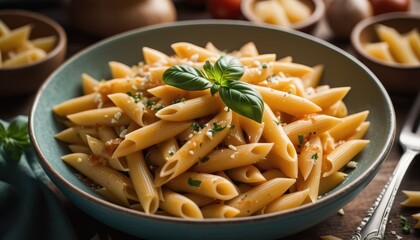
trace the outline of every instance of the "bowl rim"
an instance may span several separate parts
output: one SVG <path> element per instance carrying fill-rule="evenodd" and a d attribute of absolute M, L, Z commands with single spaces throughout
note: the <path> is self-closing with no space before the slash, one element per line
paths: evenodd
<path fill-rule="evenodd" d="M 314 5 L 314 10 L 307 20 L 306 18 L 304 21 L 303 21 L 291 24 L 291 29 L 298 30 L 303 29 L 321 20 L 325 12 L 326 8 L 324 1 L 325 0 L 310 0 Z M 252 10 L 253 6 L 252 6 L 257 0 L 242 0 L 241 5 L 241 11 L 245 18 L 252 22 L 260 24 L 265 24 L 278 27 L 279 28 L 284 28 L 289 29 L 287 27 L 272 24 L 266 23 L 261 20 L 254 14 Z"/>
<path fill-rule="evenodd" d="M 33 145 L 38 157 L 38 161 L 41 165 L 48 175 L 52 175 L 51 181 L 58 181 L 74 194 L 81 198 L 94 204 L 98 204 L 104 207 L 120 214 L 148 220 L 157 221 L 174 224 L 210 224 L 214 225 L 223 224 L 229 224 L 248 223 L 286 217 L 294 214 L 303 215 L 315 206 L 323 207 L 327 206 L 336 199 L 346 194 L 350 189 L 354 189 L 363 185 L 364 181 L 375 175 L 381 165 L 386 158 L 392 147 L 396 130 L 396 122 L 395 114 L 391 100 L 384 87 L 375 75 L 357 59 L 343 50 L 323 40 L 302 32 L 294 30 L 288 30 L 280 29 L 276 27 L 255 25 L 247 21 L 211 19 L 209 20 L 189 20 L 170 23 L 159 24 L 132 30 L 109 37 L 94 44 L 77 53 L 65 62 L 50 75 L 37 92 L 29 117 L 29 134 Z M 347 186 L 342 189 L 326 195 L 314 203 L 305 204 L 295 208 L 275 213 L 269 213 L 260 215 L 227 219 L 205 219 L 201 220 L 193 219 L 187 219 L 175 217 L 152 214 L 148 214 L 118 205 L 81 190 L 59 174 L 59 172 L 53 168 L 49 161 L 43 154 L 38 144 L 37 138 L 35 136 L 34 122 L 36 110 L 42 96 L 43 91 L 56 74 L 74 61 L 80 56 L 103 45 L 108 44 L 121 38 L 130 37 L 135 34 L 162 29 L 195 25 L 216 25 L 243 26 L 253 28 L 263 28 L 282 32 L 286 34 L 290 34 L 297 35 L 308 40 L 317 42 L 349 58 L 367 73 L 377 85 L 385 100 L 388 104 L 386 106 L 390 116 L 389 122 L 390 126 L 390 134 L 386 141 L 386 146 L 374 160 L 372 165 L 352 182 Z"/>
<path fill-rule="evenodd" d="M 366 18 L 356 24 L 351 33 L 351 41 L 352 45 L 356 52 L 362 56 L 370 61 L 374 62 L 376 64 L 385 66 L 391 68 L 395 70 L 402 69 L 407 69 L 420 70 L 420 65 L 412 65 L 396 63 L 389 63 L 372 57 L 363 50 L 362 42 L 361 44 L 360 39 L 360 35 L 363 30 L 370 26 L 381 23 L 384 21 L 400 19 L 401 20 L 416 20 L 420 23 L 420 14 L 411 12 L 389 12 L 391 13 L 386 13 Z"/>
<path fill-rule="evenodd" d="M 10 67 L 0 67 L 0 71 L 12 71 L 19 70 L 32 67 L 33 66 L 44 63 L 60 53 L 61 51 L 66 50 L 67 40 L 67 36 L 65 31 L 61 25 L 57 22 L 51 18 L 45 15 L 35 12 L 25 10 L 17 9 L 6 9 L 4 10 L 0 10 L 0 17 L 7 15 L 13 15 L 19 17 L 23 17 L 31 19 L 35 19 L 45 24 L 50 26 L 56 32 L 57 36 L 57 44 L 52 50 L 48 52 L 46 56 L 39 60 L 31 63 L 18 66 Z"/>

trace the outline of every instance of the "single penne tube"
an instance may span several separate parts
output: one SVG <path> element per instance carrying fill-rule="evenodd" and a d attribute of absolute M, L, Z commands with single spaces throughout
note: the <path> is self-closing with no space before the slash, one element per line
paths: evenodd
<path fill-rule="evenodd" d="M 261 95 L 265 103 L 270 106 L 273 111 L 278 111 L 287 113 L 294 116 L 301 116 L 307 114 L 319 112 L 322 110 L 321 108 L 309 100 L 305 98 L 301 97 L 281 91 L 259 86 L 255 86 Z"/>
<path fill-rule="evenodd" d="M 206 116 L 220 111 L 222 105 L 219 97 L 208 95 L 191 99 L 174 104 L 165 107 L 157 112 L 155 115 L 161 119 L 169 121 L 184 121 L 191 120 Z"/>
<path fill-rule="evenodd" d="M 317 160 L 322 160 L 322 156 L 323 148 L 321 140 L 318 135 L 313 135 L 309 140 L 302 148 L 300 154 L 299 152 L 298 160 L 298 164 L 300 172 L 303 178 L 303 180 L 307 180 L 308 177 L 312 171 L 314 165 Z M 318 161 L 321 162 L 322 164 L 322 161 Z"/>
<path fill-rule="evenodd" d="M 114 61 L 110 61 L 108 64 L 111 71 L 112 78 L 122 78 L 132 76 L 134 73 L 131 67 L 128 66 L 120 62 Z"/>
<path fill-rule="evenodd" d="M 323 173 L 323 177 L 326 177 L 337 171 L 343 167 L 361 151 L 369 142 L 369 140 L 365 140 L 358 139 L 354 140 L 351 140 L 347 141 L 334 149 L 332 152 L 327 155 L 326 154 L 326 159 L 332 164 L 332 168 L 328 171 Z"/>
<path fill-rule="evenodd" d="M 194 170 L 199 172 L 212 173 L 245 166 L 255 163 L 264 158 L 270 151 L 273 145 L 272 143 L 252 143 L 239 146 L 227 148 L 216 149 L 211 152 L 203 158 L 198 161 L 196 166 L 193 167 Z"/>
<path fill-rule="evenodd" d="M 321 79 L 322 75 L 324 71 L 324 65 L 320 64 L 312 67 L 313 71 L 303 76 L 302 78 L 305 88 L 310 88 L 310 87 L 314 88 L 318 86 Z"/>
<path fill-rule="evenodd" d="M 125 158 L 111 158 L 111 153 L 113 153 L 109 151 L 109 149 L 105 143 L 100 140 L 95 138 L 88 135 L 87 136 L 87 142 L 90 149 L 93 154 L 94 155 L 106 159 L 109 165 L 110 166 L 115 169 L 121 171 L 127 172 L 129 170 L 127 162 Z"/>
<path fill-rule="evenodd" d="M 49 36 L 45 37 L 41 37 L 33 39 L 30 41 L 32 45 L 36 48 L 42 49 L 43 50 L 48 53 L 49 52 L 54 48 L 57 40 L 57 37 L 55 36 Z"/>
<path fill-rule="evenodd" d="M 278 212 L 297 207 L 303 204 L 306 198 L 308 197 L 309 189 L 304 189 L 304 190 L 286 194 L 283 195 L 277 199 L 268 204 L 264 209 L 264 213 L 269 213 Z"/>
<path fill-rule="evenodd" d="M 74 123 L 80 126 L 117 126 L 126 125 L 130 123 L 131 119 L 127 115 L 123 113 L 122 109 L 118 107 L 109 107 L 107 108 L 95 109 L 87 110 L 67 115 L 67 118 Z"/>
<path fill-rule="evenodd" d="M 295 63 L 283 62 L 275 61 L 277 62 L 270 62 L 269 65 L 274 75 L 279 74 L 281 73 L 287 76 L 298 77 L 300 78 L 312 72 L 314 70 L 310 67 L 302 64 Z"/>
<path fill-rule="evenodd" d="M 228 218 L 232 218 L 236 216 L 241 212 L 237 209 L 231 206 L 222 204 L 211 204 L 201 208 L 202 213 L 205 219 L 206 218 L 219 218 L 223 219 Z"/>
<path fill-rule="evenodd" d="M 187 171 L 182 174 L 171 180 L 165 184 L 166 187 L 176 192 L 185 192 L 198 194 L 220 200 L 227 200 L 231 199 L 235 197 L 239 194 L 236 189 L 233 183 L 226 179 L 217 175 L 211 174 Z"/>
<path fill-rule="evenodd" d="M 202 207 L 210 204 L 214 202 L 217 199 L 209 197 L 203 195 L 192 193 L 187 193 L 183 195 L 185 196 L 194 202 L 197 206 Z"/>
<path fill-rule="evenodd" d="M 233 114 L 238 120 L 241 127 L 244 131 L 246 135 L 245 140 L 249 142 L 250 143 L 256 143 L 260 141 L 263 131 L 264 127 L 264 123 L 259 123 L 234 112 Z"/>
<path fill-rule="evenodd" d="M 83 73 L 81 77 L 82 81 L 82 86 L 84 95 L 87 95 L 93 93 L 97 91 L 100 84 L 100 82 L 96 79 L 89 75 L 85 73 Z"/>
<path fill-rule="evenodd" d="M 396 63 L 396 62 L 390 51 L 389 46 L 390 45 L 386 42 L 376 42 L 372 43 L 368 43 L 363 47 L 367 54 L 374 58 L 390 63 Z"/>
<path fill-rule="evenodd" d="M 84 145 L 71 144 L 67 146 L 69 147 L 69 148 L 72 153 L 84 153 L 90 155 L 92 155 L 92 153 L 89 147 Z"/>
<path fill-rule="evenodd" d="M 182 89 L 178 88 L 168 85 L 161 85 L 147 90 L 149 93 L 158 98 L 163 99 L 167 99 L 170 101 L 174 101 L 172 100 L 186 98 L 187 94 L 187 91 Z"/>
<path fill-rule="evenodd" d="M 313 149 L 314 154 L 308 156 L 312 162 L 312 168 L 309 174 L 306 179 L 302 178 L 298 178 L 296 182 L 296 189 L 299 191 L 306 189 L 310 189 L 308 194 L 310 199 L 313 203 L 317 201 L 319 193 L 319 189 L 320 181 L 322 173 L 322 163 L 323 155 L 321 141 L 318 136 L 311 136 L 309 143 L 309 148 Z"/>
<path fill-rule="evenodd" d="M 263 63 L 274 62 L 276 59 L 276 54 L 261 54 L 261 55 L 245 57 L 241 57 L 238 59 L 242 64 L 242 65 L 250 67 L 260 66 Z"/>
<path fill-rule="evenodd" d="M 367 121 L 362 123 L 356 128 L 355 132 L 348 137 L 347 140 L 360 139 L 362 139 L 366 133 L 370 126 L 370 123 L 371 122 Z"/>
<path fill-rule="evenodd" d="M 45 51 L 41 50 L 43 49 L 38 49 L 34 48 L 33 49 L 29 49 L 18 53 L 14 56 L 4 61 L 3 60 L 2 66 L 5 67 L 14 67 L 29 64 L 37 61 L 45 57 L 46 55 Z"/>
<path fill-rule="evenodd" d="M 246 165 L 248 166 L 244 166 L 232 169 L 227 170 L 226 173 L 231 179 L 237 182 L 248 183 L 257 183 L 259 184 L 263 182 L 266 182 L 266 180 L 259 170 L 258 168 L 257 168 L 253 165 Z"/>
<path fill-rule="evenodd" d="M 191 126 L 191 122 L 170 122 L 161 120 L 156 122 L 138 129 L 126 135 L 124 140 L 120 144 L 113 154 L 112 158 L 116 158 L 121 156 L 125 156 L 136 151 L 138 151 L 173 137 L 185 130 Z"/>
<path fill-rule="evenodd" d="M 402 192 L 406 195 L 407 199 L 402 202 L 401 203 L 402 206 L 411 207 L 420 207 L 420 191 L 411 191 L 403 190 Z"/>
<path fill-rule="evenodd" d="M 419 30 L 416 28 L 415 28 L 406 35 L 407 40 L 409 43 L 414 52 L 419 60 L 420 60 L 420 37 Z"/>
<path fill-rule="evenodd" d="M 72 114 L 85 111 L 88 110 L 95 109 L 97 108 L 100 101 L 101 95 L 98 93 L 90 93 L 90 94 L 77 97 L 68 100 L 54 106 L 53 109 L 54 113 L 62 117 Z"/>
<path fill-rule="evenodd" d="M 357 129 L 366 119 L 369 113 L 368 109 L 365 111 L 360 112 L 341 118 L 342 122 L 336 125 L 328 131 L 330 135 L 334 138 L 336 142 L 347 139 L 350 136 L 355 133 Z"/>
<path fill-rule="evenodd" d="M 251 84 L 258 84 L 264 81 L 272 75 L 272 73 L 269 68 L 265 65 L 261 65 L 261 66 L 254 67 L 250 67 L 246 68 L 244 73 L 240 80 Z"/>
<path fill-rule="evenodd" d="M 240 210 L 240 213 L 236 216 L 240 217 L 245 216 L 250 216 L 256 212 L 260 209 L 264 207 L 269 203 L 278 198 L 286 192 L 296 181 L 295 179 L 285 178 L 276 178 L 261 184 L 249 190 L 226 202 L 229 205 Z"/>
<path fill-rule="evenodd" d="M 305 139 L 310 135 L 315 134 L 319 134 L 326 131 L 343 121 L 341 119 L 322 114 L 313 114 L 303 118 L 290 123 L 282 127 L 294 145 L 298 147 L 302 145 Z"/>
<path fill-rule="evenodd" d="M 395 29 L 391 27 L 386 26 L 382 24 L 378 24 L 374 27 L 378 35 L 379 39 L 383 41 L 388 43 L 390 50 L 392 54 L 395 58 L 397 62 L 404 64 L 416 65 L 420 64 L 420 60 L 416 57 L 408 41 L 406 41 L 400 33 Z"/>
<path fill-rule="evenodd" d="M 217 56 L 218 55 L 206 49 L 190 43 L 186 42 L 178 42 L 172 44 L 171 47 L 176 54 L 178 56 L 181 58 L 185 58 L 190 60 L 194 62 L 203 62 L 207 60 L 209 58 Z"/>
<path fill-rule="evenodd" d="M 232 119 L 231 126 L 225 139 L 224 140 L 224 144 L 227 146 L 231 145 L 233 146 L 237 146 L 246 144 L 245 138 L 244 137 L 243 130 L 240 124 L 239 119 L 237 114 L 232 114 Z"/>
<path fill-rule="evenodd" d="M 330 191 L 336 187 L 346 179 L 347 175 L 346 173 L 342 172 L 336 172 L 326 177 L 322 177 L 320 181 L 319 192 L 319 196 L 321 196 Z"/>
<path fill-rule="evenodd" d="M 162 168 L 161 177 L 168 176 L 172 179 L 184 172 L 213 150 L 217 145 L 221 143 L 227 134 L 228 130 L 228 126 L 230 126 L 232 118 L 232 111 L 226 112 L 227 111 L 222 111 L 208 122 L 206 127 L 205 127 L 197 134 L 185 143 L 174 155 L 170 157 Z"/>
<path fill-rule="evenodd" d="M 190 199 L 182 195 L 167 189 L 162 190 L 164 200 L 160 200 L 159 208 L 172 215 L 183 218 L 192 219 L 203 219 L 202 213 L 198 206 Z"/>
<path fill-rule="evenodd" d="M 145 125 L 143 121 L 144 108 L 145 108 L 141 102 L 136 103 L 134 98 L 124 93 L 116 93 L 108 95 L 108 98 L 118 107 L 132 120 L 140 126 L 144 126 Z"/>
<path fill-rule="evenodd" d="M 155 213 L 159 206 L 159 198 L 158 193 L 156 189 L 153 184 L 153 179 L 145 160 L 141 151 L 126 155 L 129 170 L 128 172 L 131 179 L 140 202 L 146 214 Z"/>
<path fill-rule="evenodd" d="M 62 160 L 73 167 L 81 173 L 89 178 L 94 182 L 110 191 L 119 201 L 124 203 L 127 207 L 129 205 L 128 200 L 132 195 L 136 195 L 133 185 L 130 178 L 119 172 L 100 163 L 97 163 L 91 160 L 89 155 L 81 153 L 72 153 L 62 157 Z M 109 179 L 113 179 L 113 181 L 109 181 Z"/>
<path fill-rule="evenodd" d="M 83 145 L 84 143 L 79 134 L 76 127 L 71 127 L 63 130 L 56 134 L 55 133 L 55 138 L 59 140 L 67 143 L 79 145 Z"/>
<path fill-rule="evenodd" d="M 242 57 L 251 57 L 259 55 L 258 49 L 257 48 L 254 42 L 248 42 L 246 43 L 240 47 L 239 52 Z"/>
<path fill-rule="evenodd" d="M 307 96 L 307 98 L 317 105 L 323 109 L 323 110 L 328 108 L 345 97 L 350 90 L 350 87 L 337 87 L 335 88 L 331 88 L 325 91 L 318 92 Z"/>
<path fill-rule="evenodd" d="M 32 29 L 32 25 L 26 25 L 12 30 L 7 34 L 0 36 L 0 51 L 3 52 L 7 52 L 12 50 L 23 44 L 24 42 L 28 41 L 30 33 Z"/>
<path fill-rule="evenodd" d="M 145 78 L 139 77 L 125 77 L 123 78 L 117 78 L 106 81 L 100 82 L 99 87 L 98 85 L 97 91 L 103 95 L 106 96 L 113 93 L 121 93 L 136 92 L 143 91 L 146 89 L 148 89 L 162 84 L 151 81 L 147 81 Z"/>
<path fill-rule="evenodd" d="M 264 128 L 262 136 L 266 141 L 274 143 L 271 151 L 275 156 L 275 162 L 271 162 L 277 168 L 281 170 L 288 176 L 292 178 L 297 178 L 298 174 L 298 156 L 295 148 L 280 123 L 280 121 L 274 114 L 268 105 L 266 103 L 264 110 L 262 120 L 264 124 Z"/>
<path fill-rule="evenodd" d="M 157 64 L 161 65 L 165 65 L 168 63 L 168 59 L 169 57 L 165 54 L 155 49 L 154 49 L 147 47 L 143 47 L 142 50 L 143 57 L 146 64 L 149 65 L 153 65 Z"/>

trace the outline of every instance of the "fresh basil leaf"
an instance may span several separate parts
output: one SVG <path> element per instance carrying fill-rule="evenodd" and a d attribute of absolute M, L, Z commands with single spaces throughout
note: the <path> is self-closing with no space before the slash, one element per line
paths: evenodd
<path fill-rule="evenodd" d="M 219 91 L 220 85 L 216 83 L 214 84 L 213 85 L 210 90 L 212 96 L 213 96 Z"/>
<path fill-rule="evenodd" d="M 261 123 L 264 106 L 264 103 L 261 96 L 258 91 L 248 84 L 243 82 L 237 81 L 229 81 L 226 86 L 222 86 L 219 90 L 219 94 L 222 100 L 226 105 L 229 108 L 241 115 L 249 118 L 257 122 Z"/>
<path fill-rule="evenodd" d="M 2 139 L 6 137 L 6 130 L 2 123 L 0 123 L 0 141 L 1 143 Z"/>
<path fill-rule="evenodd" d="M 23 147 L 21 146 L 16 142 L 12 139 L 7 139 L 7 141 L 3 143 L 2 150 L 3 156 L 8 158 L 14 161 L 18 161 L 23 153 Z"/>
<path fill-rule="evenodd" d="M 213 65 L 209 62 L 211 61 L 206 61 L 204 65 L 203 64 L 203 68 L 206 74 L 207 74 L 208 80 L 212 82 L 213 84 L 215 81 L 215 77 L 214 75 L 215 71 Z"/>
<path fill-rule="evenodd" d="M 205 74 L 200 70 L 196 68 L 186 65 L 180 65 L 178 66 L 173 66 L 166 70 L 163 74 L 163 80 L 166 84 L 182 89 L 191 91 L 202 90 L 212 87 L 212 83 L 208 81 Z"/>
<path fill-rule="evenodd" d="M 216 62 L 214 66 L 214 73 L 216 81 L 217 82 L 218 82 L 223 86 L 227 86 L 228 82 L 231 81 L 236 81 L 240 79 L 243 75 L 244 73 L 244 68 L 240 61 L 237 59 L 231 56 L 226 55 L 219 58 Z"/>

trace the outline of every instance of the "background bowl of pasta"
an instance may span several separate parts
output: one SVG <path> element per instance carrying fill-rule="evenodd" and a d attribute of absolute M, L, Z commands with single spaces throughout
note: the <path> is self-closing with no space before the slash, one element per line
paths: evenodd
<path fill-rule="evenodd" d="M 415 13 L 396 12 L 381 15 L 368 18 L 358 23 L 352 31 L 351 42 L 359 59 L 375 73 L 389 91 L 396 92 L 418 92 L 420 89 L 420 83 L 419 79 L 420 69 L 420 15 Z"/>
<path fill-rule="evenodd" d="M 20 95 L 36 91 L 49 74 L 61 64 L 65 56 L 67 41 L 66 34 L 60 25 L 53 20 L 40 14 L 28 11 L 20 10 L 0 10 L 0 49 L 1 53 L 0 64 L 0 96 L 7 96 Z"/>
<path fill-rule="evenodd" d="M 308 33 L 312 33 L 325 14 L 325 4 L 323 0 L 243 0 L 241 4 L 241 9 L 244 17 L 250 21 L 257 23 L 261 23 L 272 24 L 277 26 L 296 30 Z"/>
<path fill-rule="evenodd" d="M 391 147 L 395 130 L 394 111 L 388 95 L 378 79 L 356 59 L 336 47 L 302 33 L 285 31 L 269 26 L 256 26 L 246 22 L 220 20 L 216 21 L 192 21 L 161 25 L 128 32 L 100 42 L 72 57 L 51 75 L 38 92 L 30 117 L 30 134 L 41 164 L 51 179 L 73 203 L 100 221 L 124 232 L 147 239 L 196 239 L 230 239 L 242 237 L 248 239 L 273 239 L 289 235 L 313 226 L 336 212 L 360 192 L 375 175 Z M 260 105 L 239 104 L 246 109 L 256 111 L 255 117 L 250 117 L 239 108 L 225 106 L 230 99 L 236 104 L 238 92 L 244 93 L 243 97 Z M 223 75 L 224 86 L 220 86 L 213 97 L 209 92 L 210 74 L 220 81 L 217 72 L 222 69 L 227 74 Z M 201 81 L 177 87 L 170 84 L 171 74 L 180 74 L 175 80 L 183 78 Z M 231 89 L 241 89 L 234 94 Z"/>

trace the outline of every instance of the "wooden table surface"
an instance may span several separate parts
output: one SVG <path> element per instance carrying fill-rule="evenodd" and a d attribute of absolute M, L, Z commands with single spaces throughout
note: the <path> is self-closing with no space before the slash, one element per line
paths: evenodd
<path fill-rule="evenodd" d="M 319 239 L 319 236 L 332 235 L 345 239 L 349 237 L 359 224 L 381 191 L 395 167 L 402 153 L 401 148 L 396 138 L 393 148 L 378 173 L 368 186 L 353 200 L 344 207 L 344 215 L 336 214 L 319 224 L 307 230 L 284 239 L 288 240 L 297 239 Z M 398 239 L 398 235 L 406 239 L 420 239 L 420 230 L 414 230 L 408 235 L 402 233 L 400 222 L 400 215 L 406 216 L 412 229 L 417 222 L 410 215 L 420 212 L 420 208 L 409 208 L 401 207 L 400 203 L 406 198 L 400 190 L 413 190 L 420 191 L 420 178 L 419 174 L 420 168 L 420 160 L 418 156 L 405 176 L 395 200 L 387 227 L 385 239 Z M 71 204 L 64 204 L 77 233 L 81 239 L 91 239 L 95 236 L 101 239 L 124 239 L 137 239 L 116 230 L 112 229 L 93 219 Z M 66 30 L 68 37 L 68 57 L 82 49 L 100 40 L 100 38 L 90 36 L 79 31 L 71 26 L 63 9 L 57 6 L 32 9 L 49 16 L 58 21 Z M 0 119 L 8 119 L 19 114 L 28 115 L 34 98 L 34 94 L 23 96 L 0 99 Z M 397 137 L 411 104 L 414 98 L 414 94 L 390 93 L 396 113 L 397 121 Z M 177 4 L 178 20 L 211 18 L 209 14 L 204 9 L 190 8 L 182 4 Z M 352 50 L 348 41 L 339 41 L 333 38 L 326 25 L 324 21 L 313 35 L 331 42 L 351 53 Z M 420 12 L 420 0 L 413 0 L 413 11 Z"/>

